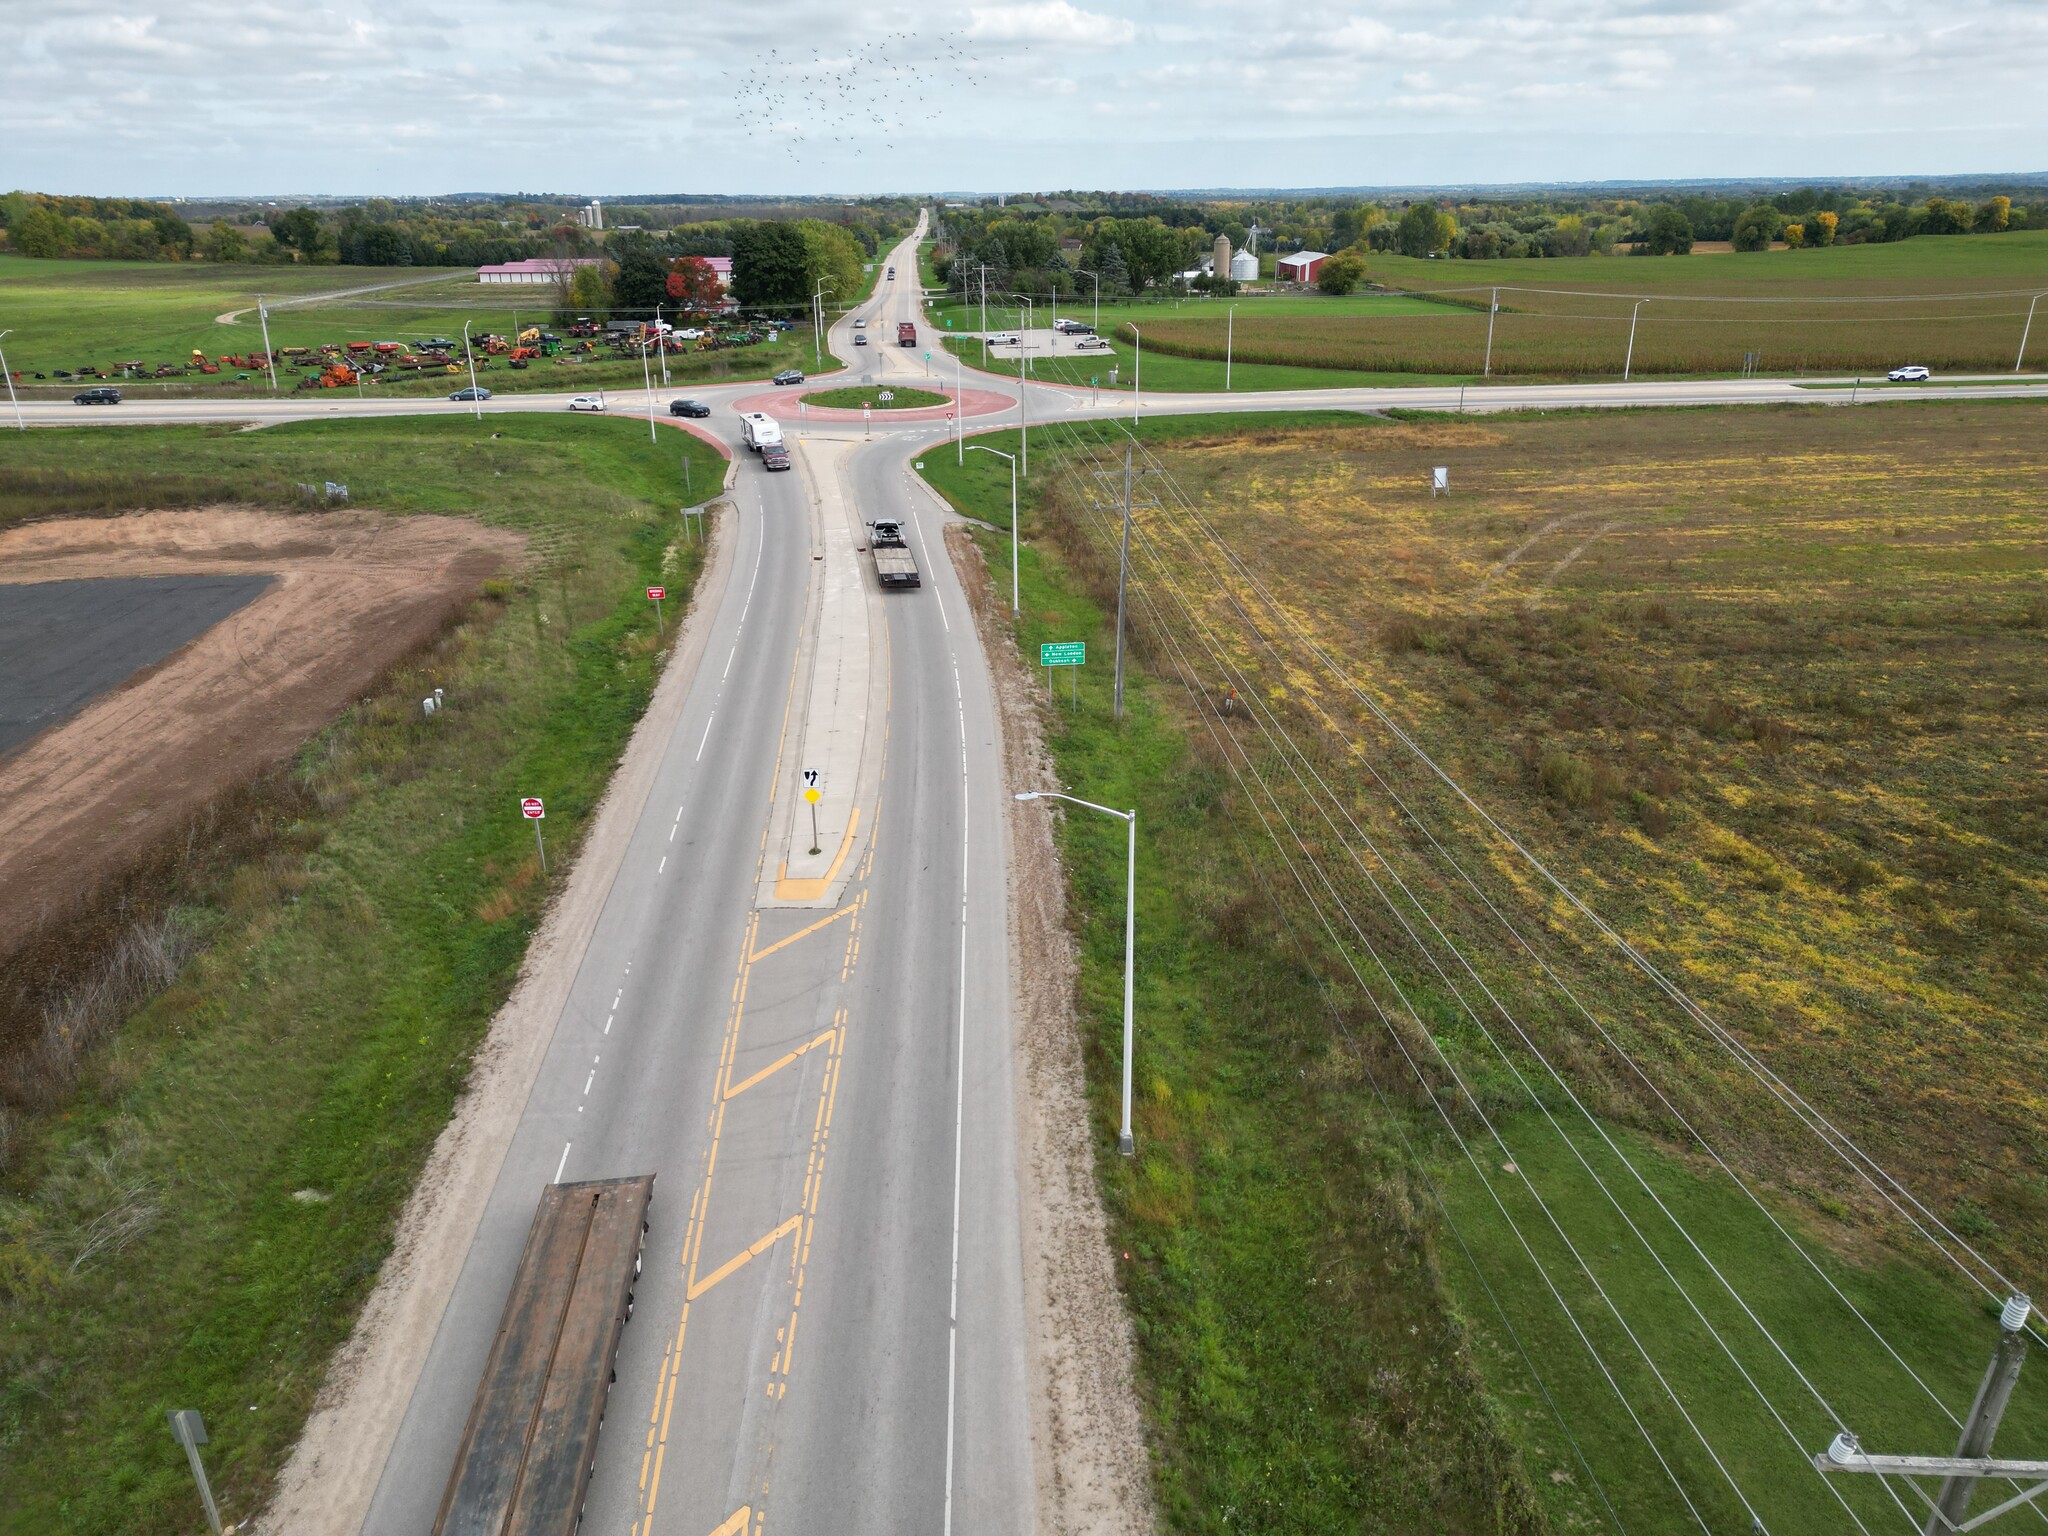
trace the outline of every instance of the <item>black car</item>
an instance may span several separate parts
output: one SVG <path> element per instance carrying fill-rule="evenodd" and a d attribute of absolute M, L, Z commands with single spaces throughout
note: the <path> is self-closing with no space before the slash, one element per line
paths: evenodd
<path fill-rule="evenodd" d="M 777 386 L 794 385 L 801 384 L 806 381 L 806 376 L 802 371 L 795 369 L 788 369 L 774 375 L 772 382 Z"/>
<path fill-rule="evenodd" d="M 119 389 L 110 387 L 89 388 L 74 396 L 74 405 L 109 405 L 121 403 L 123 397 Z"/>
<path fill-rule="evenodd" d="M 781 444 L 770 444 L 761 449 L 761 461 L 765 469 L 771 471 L 791 469 L 791 461 L 787 448 Z"/>
<path fill-rule="evenodd" d="M 708 418 L 711 414 L 711 407 L 701 402 L 690 399 L 678 399 L 670 401 L 669 412 L 674 417 Z"/>

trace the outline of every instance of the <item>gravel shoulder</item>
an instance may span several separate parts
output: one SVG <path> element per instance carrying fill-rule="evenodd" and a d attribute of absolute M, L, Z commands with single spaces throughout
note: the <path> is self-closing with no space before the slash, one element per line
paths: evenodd
<path fill-rule="evenodd" d="M 1052 818 L 1011 804 L 1007 816 L 1009 902 L 1019 1068 L 1017 1076 L 1028 1368 L 1039 1530 L 1050 1536 L 1123 1536 L 1155 1529 L 1147 1449 L 1134 1383 L 1134 1336 L 1119 1288 L 1095 1172 L 1075 997 L 1077 966 Z M 1006 783 L 1022 787 L 1059 788 L 1043 739 L 1033 682 L 992 595 L 989 571 L 965 527 L 955 521 L 946 526 L 946 545 L 974 611 L 1002 725 Z"/>

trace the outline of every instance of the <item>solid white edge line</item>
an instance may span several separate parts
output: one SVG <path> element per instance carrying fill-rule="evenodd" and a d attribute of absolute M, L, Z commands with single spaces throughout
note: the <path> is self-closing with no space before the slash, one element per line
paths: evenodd
<path fill-rule="evenodd" d="M 956 693 L 956 716 L 960 729 L 963 797 L 961 926 L 956 1037 L 956 1088 L 951 1271 L 949 1305 L 948 1374 L 943 1536 L 950 1536 L 952 1526 L 957 1372 L 958 1293 L 964 1114 L 964 1074 L 968 931 L 970 785 L 966 769 L 966 731 L 957 660 L 953 668 Z"/>

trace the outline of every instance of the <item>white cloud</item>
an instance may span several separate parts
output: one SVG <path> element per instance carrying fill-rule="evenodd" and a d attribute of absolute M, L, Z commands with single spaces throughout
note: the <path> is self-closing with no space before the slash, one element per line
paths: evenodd
<path fill-rule="evenodd" d="M 1038 41 L 1090 46 L 1106 46 L 1130 42 L 1136 35 L 1136 25 L 1128 19 L 1079 9 L 1066 0 L 1028 0 L 1024 3 L 972 8 L 969 36 L 1002 41 Z"/>
<path fill-rule="evenodd" d="M 440 191 L 541 186 L 582 193 L 922 190 L 934 187 L 1402 182 L 1981 170 L 2012 164 L 2018 146 L 2048 142 L 2048 0 L 1444 0 L 968 0 L 782 0 L 693 11 L 686 35 L 652 37 L 648 0 L 493 0 L 489 7 L 425 0 L 4 0 L 10 47 L 0 51 L 0 181 L 10 186 L 127 194 Z M 1844 104 L 1913 100 L 1917 118 L 1893 125 Z M 1143 130 L 1103 135 L 1096 111 Z"/>

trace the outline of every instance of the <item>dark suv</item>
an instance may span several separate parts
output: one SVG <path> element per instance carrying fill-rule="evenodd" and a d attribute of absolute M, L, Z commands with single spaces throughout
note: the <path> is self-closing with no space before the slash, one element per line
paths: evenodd
<path fill-rule="evenodd" d="M 119 389 L 111 387 L 94 387 L 85 390 L 74 396 L 74 404 L 81 405 L 120 404 L 123 398 Z"/>
<path fill-rule="evenodd" d="M 679 417 L 704 418 L 711 416 L 710 406 L 692 399 L 677 399 L 670 402 L 669 409 L 671 415 Z"/>

